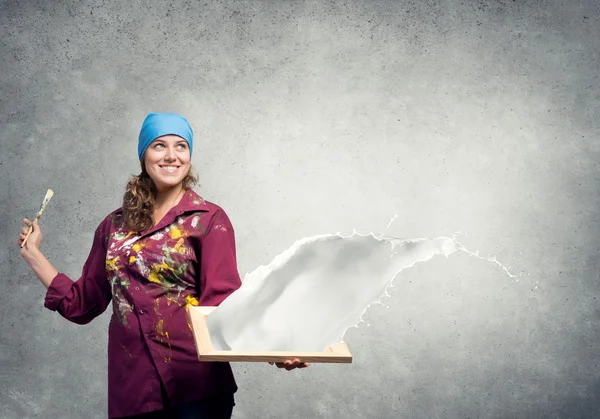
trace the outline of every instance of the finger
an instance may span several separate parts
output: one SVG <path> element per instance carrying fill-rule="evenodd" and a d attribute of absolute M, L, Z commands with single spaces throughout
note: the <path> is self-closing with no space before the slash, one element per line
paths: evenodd
<path fill-rule="evenodd" d="M 21 230 L 21 234 L 27 234 L 29 230 L 29 227 L 23 227 Z"/>
<path fill-rule="evenodd" d="M 294 359 L 294 361 L 291 361 L 291 363 L 288 368 L 290 368 L 287 370 L 292 370 L 296 368 L 305 368 L 309 366 L 311 364 L 303 362 L 299 359 Z"/>
<path fill-rule="evenodd" d="M 25 224 L 29 225 L 27 226 L 31 225 L 31 221 L 29 219 L 25 218 L 23 220 Z"/>
<path fill-rule="evenodd" d="M 286 361 L 285 362 L 285 369 L 288 371 L 293 370 L 295 367 L 296 369 L 297 362 L 296 362 L 297 360 L 292 361 L 290 360 Z"/>

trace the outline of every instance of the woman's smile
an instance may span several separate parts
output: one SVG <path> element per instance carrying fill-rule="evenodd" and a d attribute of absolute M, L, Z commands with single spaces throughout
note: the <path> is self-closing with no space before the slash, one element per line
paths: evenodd
<path fill-rule="evenodd" d="M 160 166 L 162 172 L 170 174 L 172 174 L 176 173 L 179 167 L 180 166 L 170 165 L 159 165 L 159 168 Z"/>

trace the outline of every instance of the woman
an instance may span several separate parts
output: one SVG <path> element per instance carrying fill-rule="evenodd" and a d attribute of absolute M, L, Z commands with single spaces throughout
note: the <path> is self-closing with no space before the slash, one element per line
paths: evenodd
<path fill-rule="evenodd" d="M 31 224 L 34 230 L 20 253 L 46 287 L 45 307 L 78 324 L 86 324 L 105 311 L 112 299 L 113 312 L 109 327 L 108 358 L 108 412 L 110 418 L 132 417 L 153 418 L 230 418 L 234 402 L 233 394 L 237 389 L 230 365 L 226 363 L 199 362 L 185 311 L 191 305 L 216 306 L 241 285 L 236 263 L 234 231 L 229 219 L 220 207 L 203 199 L 190 188 L 198 182 L 192 174 L 191 157 L 193 145 L 193 132 L 187 120 L 180 115 L 151 113 L 144 120 L 139 137 L 138 152 L 142 173 L 128 181 L 122 207 L 108 215 L 96 229 L 91 251 L 83 268 L 82 276 L 75 282 L 56 270 L 38 249 L 43 237 L 37 222 L 26 219 L 17 242 L 21 245 Z M 276 364 L 288 370 L 309 366 L 296 359 Z"/>

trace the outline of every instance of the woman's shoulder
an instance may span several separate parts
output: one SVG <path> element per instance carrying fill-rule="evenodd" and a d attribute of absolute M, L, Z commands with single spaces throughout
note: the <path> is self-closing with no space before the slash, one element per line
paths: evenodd
<path fill-rule="evenodd" d="M 105 220 L 113 219 L 114 218 L 118 218 L 122 217 L 123 213 L 123 210 L 121 206 L 120 208 L 118 208 L 109 213 L 105 218 Z"/>
<path fill-rule="evenodd" d="M 189 199 L 186 203 L 192 210 L 207 211 L 213 213 L 220 212 L 224 212 L 222 207 L 215 203 L 205 199 L 192 189 L 189 189 Z"/>
<path fill-rule="evenodd" d="M 101 222 L 97 225 L 95 233 L 96 236 L 100 236 L 106 238 L 110 235 L 111 227 L 116 224 L 120 224 L 121 220 L 122 212 L 120 208 L 110 212 L 110 213 L 103 218 Z"/>
<path fill-rule="evenodd" d="M 122 208 L 121 207 L 112 211 L 107 215 L 105 216 L 101 222 L 99 227 L 108 228 L 110 228 L 111 225 L 120 224 L 122 220 L 123 212 Z"/>
<path fill-rule="evenodd" d="M 230 224 L 229 216 L 226 212 L 223 207 L 202 197 L 191 188 L 190 199 L 187 203 L 192 206 L 188 208 L 188 210 L 197 211 L 207 212 L 210 220 L 210 225 L 223 221 Z"/>

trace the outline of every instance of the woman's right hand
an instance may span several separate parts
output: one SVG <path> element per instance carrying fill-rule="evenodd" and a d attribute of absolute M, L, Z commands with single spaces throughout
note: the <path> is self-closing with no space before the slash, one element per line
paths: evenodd
<path fill-rule="evenodd" d="M 287 369 L 285 370 L 290 371 L 296 368 L 305 368 L 311 365 L 310 364 L 310 363 L 303 362 L 299 359 L 290 360 L 292 359 L 288 360 L 284 361 L 286 362 L 269 362 L 270 365 L 276 364 L 277 367 Z"/>
<path fill-rule="evenodd" d="M 56 269 L 45 257 L 39 249 L 40 244 L 42 240 L 42 234 L 38 224 L 37 220 L 31 221 L 25 218 L 23 220 L 25 225 L 20 231 L 17 242 L 20 247 L 28 233 L 30 225 L 34 227 L 31 234 L 30 234 L 24 247 L 20 248 L 20 254 L 46 288 L 50 286 L 53 280 L 59 273 Z"/>
<path fill-rule="evenodd" d="M 42 234 L 38 224 L 37 219 L 32 222 L 26 218 L 23 219 L 25 226 L 22 228 L 17 242 L 20 247 L 24 240 L 27 235 L 30 226 L 33 225 L 33 230 L 26 242 L 25 246 L 21 248 L 20 253 L 23 258 L 27 258 L 27 256 L 30 256 L 33 252 L 38 251 L 42 240 Z"/>

